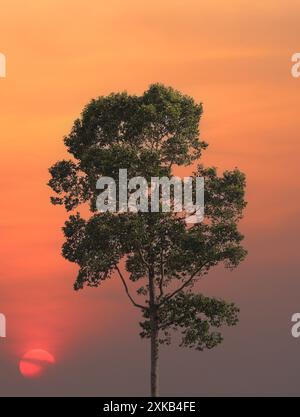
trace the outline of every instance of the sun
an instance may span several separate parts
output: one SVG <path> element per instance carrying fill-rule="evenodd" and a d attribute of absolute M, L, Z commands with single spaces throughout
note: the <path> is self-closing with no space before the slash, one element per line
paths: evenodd
<path fill-rule="evenodd" d="M 49 368 L 55 363 L 55 359 L 53 355 L 47 351 L 42 349 L 33 349 L 24 354 L 24 355 L 20 361 L 19 366 L 20 373 L 27 378 L 37 378 L 41 376 L 48 371 Z"/>

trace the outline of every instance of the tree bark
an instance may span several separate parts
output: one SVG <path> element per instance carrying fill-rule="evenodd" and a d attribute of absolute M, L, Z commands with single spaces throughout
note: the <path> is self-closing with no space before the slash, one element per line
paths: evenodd
<path fill-rule="evenodd" d="M 154 271 L 150 269 L 149 274 L 149 312 L 150 318 L 151 340 L 151 375 L 150 379 L 151 389 L 151 397 L 158 397 L 159 393 L 159 367 L 158 369 L 159 361 L 159 343 L 158 339 L 159 335 L 158 322 L 158 313 L 157 309 L 156 300 L 154 276 Z"/>
<path fill-rule="evenodd" d="M 152 317 L 150 315 L 151 333 L 151 397 L 158 397 L 159 393 L 159 354 L 158 331 L 157 314 L 154 310 Z"/>

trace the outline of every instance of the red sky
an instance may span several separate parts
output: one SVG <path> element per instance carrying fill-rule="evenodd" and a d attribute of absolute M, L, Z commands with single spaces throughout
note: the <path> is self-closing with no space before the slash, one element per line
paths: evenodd
<path fill-rule="evenodd" d="M 63 209 L 50 206 L 47 168 L 65 155 L 62 139 L 84 106 L 92 97 L 126 89 L 130 93 L 141 94 L 152 82 L 162 82 L 190 95 L 205 105 L 201 127 L 202 137 L 210 144 L 203 162 L 219 167 L 220 171 L 238 167 L 247 174 L 247 199 L 249 203 L 242 226 L 249 254 L 247 261 L 233 275 L 218 269 L 203 287 L 206 292 L 230 298 L 242 307 L 242 320 L 239 327 L 229 332 L 225 346 L 204 356 L 171 348 L 170 358 L 180 364 L 175 384 L 171 359 L 165 359 L 162 393 L 195 393 L 240 390 L 243 394 L 258 389 L 273 392 L 282 388 L 291 393 L 299 383 L 293 363 L 297 357 L 298 342 L 290 338 L 290 317 L 300 306 L 298 277 L 299 183 L 300 79 L 291 78 L 291 55 L 300 50 L 299 22 L 300 2 L 295 0 L 239 1 L 235 0 L 187 1 L 172 0 L 144 2 L 133 0 L 122 1 L 44 0 L 38 1 L 0 0 L 0 51 L 7 56 L 7 79 L 0 79 L 0 129 L 1 241 L 0 310 L 8 319 L 8 338 L 0 341 L 0 358 L 3 371 L 0 380 L 0 393 L 33 393 L 35 388 L 26 386 L 17 374 L 18 360 L 27 349 L 46 348 L 56 356 L 60 379 L 46 382 L 42 392 L 49 392 L 59 385 L 61 393 L 147 394 L 146 356 L 145 345 L 137 339 L 137 317 L 116 282 L 111 281 L 102 289 L 74 293 L 72 289 L 76 268 L 61 258 L 60 251 L 62 236 L 60 229 L 66 217 Z M 202 356 L 210 366 L 207 386 L 198 380 L 192 369 L 203 370 Z M 86 384 L 69 385 L 81 365 L 91 380 Z M 229 357 L 241 361 L 233 367 L 231 384 L 222 383 Z M 274 376 L 274 363 L 280 363 L 281 355 L 289 362 Z M 128 368 L 137 378 L 124 387 Z M 94 374 L 95 362 L 102 375 Z M 262 384 L 257 388 L 257 373 Z M 250 360 L 251 367 L 242 368 Z"/>

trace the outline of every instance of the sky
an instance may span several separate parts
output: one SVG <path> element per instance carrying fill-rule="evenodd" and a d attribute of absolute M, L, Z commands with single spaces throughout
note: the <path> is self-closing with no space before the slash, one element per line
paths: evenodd
<path fill-rule="evenodd" d="M 247 175 L 247 208 L 240 228 L 246 237 L 245 245 L 249 253 L 246 261 L 232 273 L 219 266 L 209 274 L 199 288 L 201 292 L 234 301 L 241 309 L 239 326 L 224 331 L 225 339 L 221 346 L 206 352 L 179 349 L 174 345 L 162 349 L 160 377 L 161 395 L 300 395 L 300 340 L 291 336 L 291 316 L 300 310 L 300 290 L 298 249 L 300 196 L 299 174 L 300 78 L 291 77 L 291 56 L 300 50 L 299 20 L 300 2 L 295 0 L 238 0 L 183 1 L 173 0 L 143 2 L 136 0 L 87 1 L 79 0 L 0 0 L 0 50 L 7 58 L 7 77 L 0 80 L 0 255 L 1 263 L 0 286 L 0 312 L 7 317 L 7 339 L 0 339 L 0 396 L 55 395 L 77 396 L 148 395 L 149 349 L 147 342 L 139 338 L 139 314 L 128 302 L 117 279 L 112 279 L 100 288 L 74 292 L 72 287 L 77 268 L 62 258 L 60 250 L 63 239 L 61 228 L 67 216 L 62 207 L 54 207 L 49 203 L 48 169 L 54 162 L 67 156 L 62 140 L 90 98 L 125 90 L 133 94 L 141 94 L 151 83 L 161 82 L 192 96 L 204 106 L 200 136 L 210 144 L 201 162 L 218 167 L 219 172 L 237 167 Z M 19 373 L 19 361 L 29 349 L 46 349 L 55 357 L 56 363 L 47 377 L 29 381 Z"/>

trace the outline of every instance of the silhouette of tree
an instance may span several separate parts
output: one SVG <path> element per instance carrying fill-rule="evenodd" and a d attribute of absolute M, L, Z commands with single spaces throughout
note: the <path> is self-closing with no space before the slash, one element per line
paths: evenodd
<path fill-rule="evenodd" d="M 169 87 L 154 83 L 141 97 L 125 93 L 111 94 L 91 101 L 85 108 L 64 142 L 73 159 L 59 161 L 50 168 L 51 177 L 49 184 L 56 195 L 50 199 L 53 204 L 64 205 L 67 211 L 72 211 L 82 204 L 89 203 L 90 218 L 83 218 L 78 212 L 70 216 L 63 229 L 66 240 L 62 251 L 64 258 L 79 265 L 79 272 L 74 286 L 77 291 L 85 286 L 98 287 L 105 280 L 118 277 L 132 305 L 142 311 L 141 336 L 151 340 L 151 396 L 158 396 L 158 364 L 160 344 L 170 344 L 173 330 L 181 334 L 180 345 L 200 350 L 213 348 L 221 342 L 222 338 L 219 328 L 223 325 L 234 326 L 238 320 L 238 308 L 232 303 L 198 294 L 196 283 L 207 274 L 211 268 L 222 262 L 229 268 L 235 268 L 247 255 L 241 244 L 243 237 L 236 227 L 244 209 L 245 176 L 239 170 L 227 171 L 219 177 L 216 170 L 198 165 L 193 175 L 204 177 L 205 185 L 205 219 L 200 223 L 189 225 L 179 213 L 148 212 L 98 213 L 96 206 L 97 195 L 96 182 L 102 175 L 118 179 L 119 168 L 127 168 L 129 177 L 142 176 L 149 181 L 151 177 L 171 177 L 175 166 L 188 166 L 200 158 L 207 144 L 199 139 L 199 124 L 203 105 L 195 103 L 193 99 Z M 119 266 L 122 259 L 125 266 Z"/>

